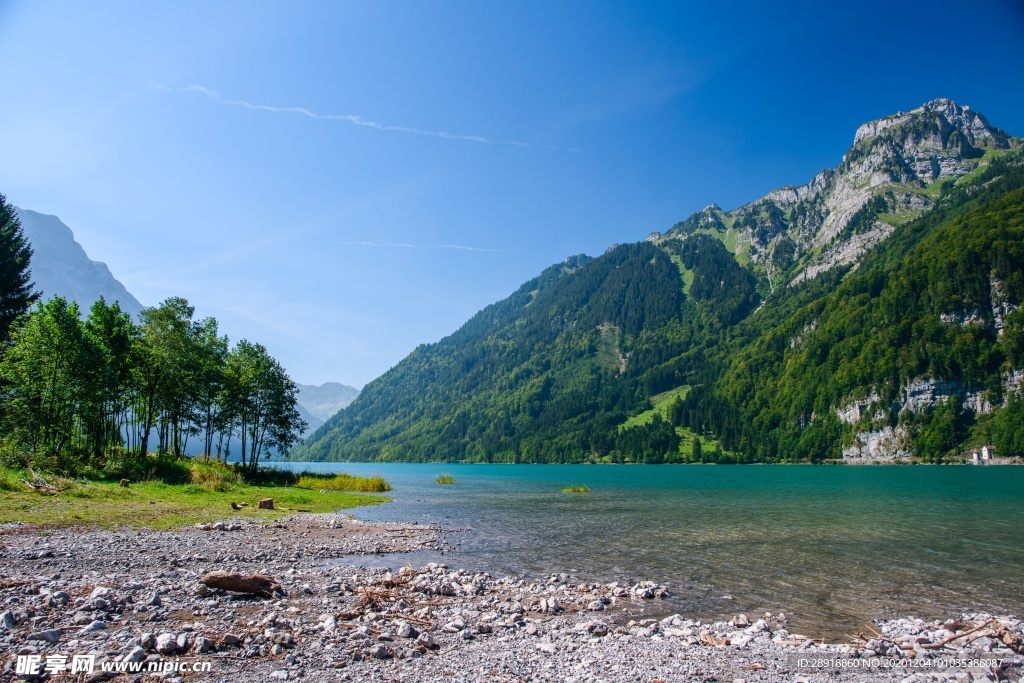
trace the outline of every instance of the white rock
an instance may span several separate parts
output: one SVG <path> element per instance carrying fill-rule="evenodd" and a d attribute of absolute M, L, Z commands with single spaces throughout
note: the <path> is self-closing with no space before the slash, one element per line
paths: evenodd
<path fill-rule="evenodd" d="M 177 636 L 173 633 L 166 632 L 158 635 L 155 642 L 155 650 L 162 654 L 167 654 L 175 652 L 177 649 Z"/>

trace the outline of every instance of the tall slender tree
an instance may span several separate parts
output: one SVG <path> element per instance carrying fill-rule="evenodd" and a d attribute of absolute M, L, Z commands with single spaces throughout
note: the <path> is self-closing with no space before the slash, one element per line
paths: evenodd
<path fill-rule="evenodd" d="M 223 411 L 228 418 L 224 422 L 240 436 L 242 465 L 254 471 L 258 468 L 260 457 L 273 448 L 285 453 L 298 441 L 299 435 L 307 426 L 299 415 L 296 406 L 297 387 L 277 360 L 269 355 L 264 346 L 242 339 L 228 356 L 224 374 L 225 397 Z"/>
<path fill-rule="evenodd" d="M 4 196 L 0 193 L 0 343 L 5 343 L 9 340 L 11 330 L 18 318 L 27 313 L 32 304 L 39 298 L 39 293 L 34 291 L 31 280 L 30 263 L 33 252 L 31 247 L 24 235 L 20 221 L 13 206 L 9 204 Z"/>

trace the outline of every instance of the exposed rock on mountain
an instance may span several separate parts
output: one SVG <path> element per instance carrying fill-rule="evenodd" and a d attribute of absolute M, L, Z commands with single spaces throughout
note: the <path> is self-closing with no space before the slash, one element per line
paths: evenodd
<path fill-rule="evenodd" d="M 42 214 L 30 210 L 18 209 L 18 215 L 25 234 L 32 245 L 34 253 L 31 263 L 31 272 L 36 289 L 42 292 L 43 300 L 57 295 L 78 302 L 83 314 L 87 313 L 92 304 L 102 296 L 108 304 L 118 302 L 123 309 L 137 319 L 144 306 L 112 275 L 105 263 L 91 260 L 82 247 L 75 239 L 72 231 L 55 216 Z"/>
<path fill-rule="evenodd" d="M 937 99 L 909 112 L 903 112 L 861 125 L 839 168 L 821 171 L 805 186 L 780 188 L 755 201 L 728 212 L 713 204 L 678 224 L 661 239 L 677 238 L 699 231 L 717 232 L 743 262 L 750 262 L 771 286 L 798 283 L 839 266 L 854 264 L 868 250 L 890 235 L 893 229 L 933 206 L 943 182 L 963 177 L 1000 151 L 1020 145 L 1021 141 L 990 125 L 985 117 L 948 99 Z"/>

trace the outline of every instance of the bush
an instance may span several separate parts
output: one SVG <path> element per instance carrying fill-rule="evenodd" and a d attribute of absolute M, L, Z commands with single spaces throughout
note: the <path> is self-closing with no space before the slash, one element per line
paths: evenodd
<path fill-rule="evenodd" d="M 303 472 L 298 476 L 297 487 L 323 490 L 373 492 L 383 492 L 392 490 L 391 485 L 382 476 L 364 477 L 355 476 L 343 473 L 333 474 L 323 473 Z"/>
<path fill-rule="evenodd" d="M 261 467 L 255 470 L 235 464 L 233 466 L 246 484 L 261 486 L 291 486 L 296 485 L 301 476 L 292 471 L 268 467 Z"/>
<path fill-rule="evenodd" d="M 233 484 L 242 484 L 242 477 L 232 466 L 214 459 L 204 458 L 193 459 L 190 465 L 190 481 L 193 485 L 197 485 L 206 490 L 223 492 L 229 490 Z"/>
<path fill-rule="evenodd" d="M 24 491 L 26 488 L 20 479 L 19 473 L 13 470 L 3 469 L 0 472 L 0 490 L 11 491 Z"/>
<path fill-rule="evenodd" d="M 454 476 L 448 473 L 442 473 L 435 478 L 435 483 L 442 485 L 448 485 L 455 484 L 457 480 Z"/>
<path fill-rule="evenodd" d="M 573 485 L 562 489 L 562 493 L 588 493 L 590 490 L 588 486 L 584 485 Z"/>

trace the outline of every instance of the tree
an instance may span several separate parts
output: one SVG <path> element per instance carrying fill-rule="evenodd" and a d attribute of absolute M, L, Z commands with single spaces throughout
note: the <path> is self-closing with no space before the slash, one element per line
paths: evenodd
<path fill-rule="evenodd" d="M 273 448 L 285 453 L 295 444 L 307 425 L 301 418 L 296 407 L 297 387 L 277 361 L 269 355 L 264 346 L 242 339 L 228 355 L 224 375 L 223 424 L 239 435 L 241 442 L 241 463 L 254 472 L 258 467 L 260 457 Z"/>
<path fill-rule="evenodd" d="M 9 338 L 13 325 L 39 299 L 39 293 L 33 291 L 30 269 L 30 263 L 33 251 L 23 233 L 20 221 L 13 207 L 7 203 L 6 198 L 0 193 L 0 343 L 6 342 Z"/>
<path fill-rule="evenodd" d="M 214 437 L 218 430 L 219 416 L 222 400 L 224 396 L 224 370 L 228 354 L 228 338 L 218 336 L 218 322 L 212 318 L 207 318 L 193 325 L 193 333 L 197 355 L 198 376 L 197 393 L 199 425 L 204 437 L 204 454 L 208 456 L 212 455 Z"/>
<path fill-rule="evenodd" d="M 182 297 L 170 297 L 155 308 L 149 308 L 142 311 L 141 331 L 134 349 L 134 381 L 136 390 L 135 421 L 143 458 L 148 453 L 151 430 L 158 427 L 159 450 L 172 450 L 177 455 L 182 454 L 185 437 L 194 416 L 196 385 L 200 381 L 192 318 L 195 309 Z"/>
<path fill-rule="evenodd" d="M 130 398 L 132 347 L 137 335 L 137 330 L 129 314 L 121 310 L 118 302 L 108 306 L 102 297 L 91 307 L 89 315 L 84 324 L 84 333 L 93 354 L 94 363 L 90 372 L 82 418 L 87 442 L 93 453 L 94 458 L 99 458 L 109 444 L 123 445 L 128 419 L 128 406 Z"/>
<path fill-rule="evenodd" d="M 695 435 L 693 438 L 692 453 L 692 461 L 697 462 L 702 462 L 703 455 L 702 452 L 702 446 L 699 435 Z"/>
<path fill-rule="evenodd" d="M 6 432 L 27 448 L 45 467 L 54 467 L 65 472 L 74 469 L 72 454 L 76 445 L 77 427 L 84 390 L 82 370 L 93 366 L 93 360 L 76 304 L 59 297 L 55 297 L 31 312 L 21 327 L 14 331 L 10 345 L 0 362 L 0 379 L 4 381 L 7 406 L 5 413 Z"/>

